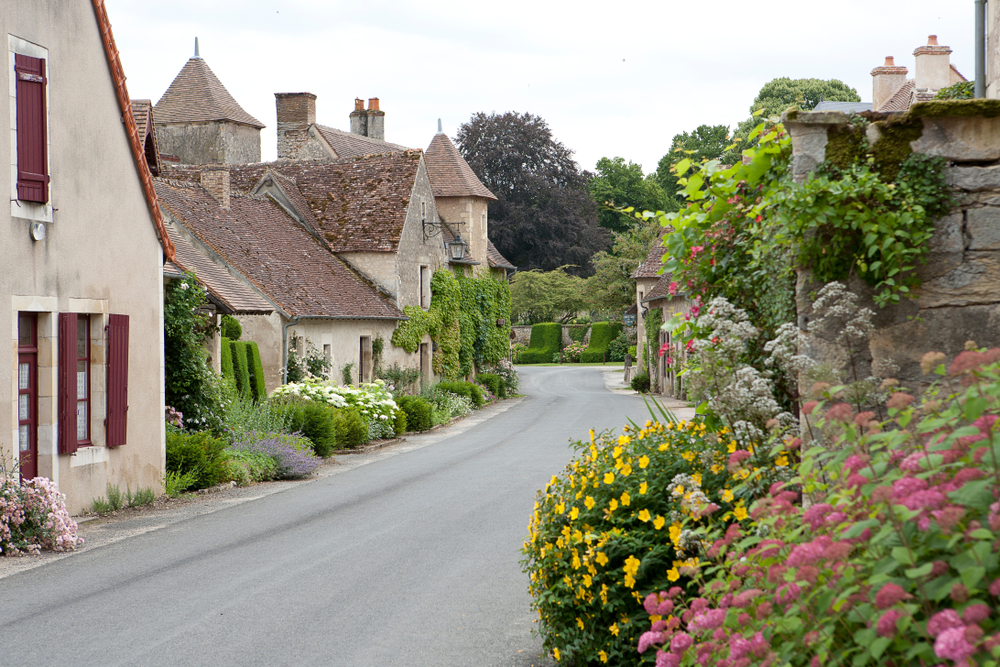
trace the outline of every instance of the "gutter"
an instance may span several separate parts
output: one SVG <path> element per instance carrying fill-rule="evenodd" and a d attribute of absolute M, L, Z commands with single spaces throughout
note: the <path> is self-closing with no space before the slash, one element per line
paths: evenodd
<path fill-rule="evenodd" d="M 986 15 L 987 9 L 986 0 L 975 0 L 975 35 L 974 39 L 975 47 L 975 64 L 974 97 L 978 99 L 985 98 L 986 58 L 985 54 L 986 48 Z"/>

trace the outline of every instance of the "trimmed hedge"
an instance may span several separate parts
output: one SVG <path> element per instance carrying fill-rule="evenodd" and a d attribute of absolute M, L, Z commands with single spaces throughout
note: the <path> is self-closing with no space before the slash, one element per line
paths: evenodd
<path fill-rule="evenodd" d="M 263 368 L 257 343 L 251 341 L 246 343 L 247 359 L 251 385 L 254 399 L 258 401 L 266 399 L 267 395 Z"/>
<path fill-rule="evenodd" d="M 229 315 L 223 314 L 221 320 L 220 329 L 223 336 L 228 338 L 233 341 L 236 341 L 240 339 L 242 335 L 242 327 L 239 321 Z"/>
<path fill-rule="evenodd" d="M 425 431 L 429 429 L 433 426 L 433 406 L 426 400 L 420 397 L 405 395 L 395 399 L 397 404 L 402 412 L 406 414 L 406 426 L 412 431 Z"/>
<path fill-rule="evenodd" d="M 562 348 L 562 325 L 558 323 L 542 323 L 533 325 L 528 349 L 520 353 L 517 363 L 552 363 L 553 355 L 559 353 Z"/>
<path fill-rule="evenodd" d="M 335 426 L 337 442 L 341 448 L 354 448 L 365 444 L 368 440 L 368 426 L 356 407 L 346 407 L 341 409 L 332 408 L 335 413 Z"/>
<path fill-rule="evenodd" d="M 299 433 L 310 441 L 312 449 L 316 455 L 325 458 L 330 456 L 336 448 L 338 443 L 338 426 L 339 410 L 335 407 L 311 400 L 287 400 L 288 408 L 286 414 L 289 420 L 289 430 L 293 433 Z"/>
<path fill-rule="evenodd" d="M 486 400 L 480 387 L 474 383 L 465 381 L 446 381 L 438 382 L 438 387 L 443 390 L 462 396 L 469 398 L 475 408 L 481 407 L 485 404 Z"/>
<path fill-rule="evenodd" d="M 243 396 L 252 397 L 252 391 L 247 356 L 247 346 L 245 342 L 237 341 L 231 341 L 230 344 L 237 390 Z"/>
<path fill-rule="evenodd" d="M 220 359 L 221 369 L 221 373 L 224 378 L 235 379 L 231 345 L 231 340 L 224 336 L 221 339 Z"/>
<path fill-rule="evenodd" d="M 166 436 L 166 453 L 165 462 L 167 471 L 183 475 L 194 472 L 195 480 L 190 489 L 209 488 L 220 483 L 225 475 L 226 441 L 220 438 L 216 438 L 208 431 L 189 433 L 168 429 Z"/>
<path fill-rule="evenodd" d="M 499 375 L 492 373 L 479 373 L 476 377 L 477 381 L 487 386 L 494 395 L 499 398 L 506 398 L 506 383 Z"/>
<path fill-rule="evenodd" d="M 601 362 L 605 360 L 605 355 L 608 345 L 621 333 L 623 326 L 621 322 L 600 322 L 592 324 L 591 334 L 588 348 L 580 355 L 580 361 L 584 363 L 590 363 Z"/>

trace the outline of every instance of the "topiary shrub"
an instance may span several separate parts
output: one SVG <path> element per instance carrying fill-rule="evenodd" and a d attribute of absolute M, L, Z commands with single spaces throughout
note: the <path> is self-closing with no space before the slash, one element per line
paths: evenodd
<path fill-rule="evenodd" d="M 493 373 L 479 373 L 476 377 L 477 381 L 487 386 L 492 393 L 499 398 L 506 398 L 506 384 L 502 378 L 498 375 Z"/>
<path fill-rule="evenodd" d="M 220 331 L 222 336 L 233 341 L 238 341 L 242 335 L 242 327 L 239 321 L 230 315 L 224 314 L 221 319 L 220 326 Z"/>
<path fill-rule="evenodd" d="M 334 419 L 337 441 L 342 448 L 355 448 L 368 442 L 369 436 L 369 427 L 356 407 L 351 406 L 335 409 Z"/>
<path fill-rule="evenodd" d="M 406 426 L 412 431 L 418 432 L 429 430 L 433 425 L 433 408 L 431 404 L 422 398 L 414 396 L 399 396 L 396 401 L 401 410 L 406 416 Z"/>
<path fill-rule="evenodd" d="M 231 349 L 237 390 L 240 394 L 249 397 L 253 397 L 253 392 L 250 381 L 250 377 L 247 356 L 247 347 L 245 342 L 237 341 L 231 341 L 230 345 Z"/>
<path fill-rule="evenodd" d="M 337 428 L 338 409 L 316 401 L 299 399 L 286 399 L 288 407 L 287 415 L 289 422 L 289 430 L 295 433 L 299 433 L 311 442 L 314 453 L 318 456 L 325 458 L 330 456 L 338 445 Z"/>
<path fill-rule="evenodd" d="M 580 359 L 582 363 L 591 363 L 602 362 L 606 360 L 611 360 L 607 356 L 607 349 L 610 343 L 617 338 L 622 331 L 623 326 L 621 322 L 599 322 L 592 325 L 591 334 L 588 348 L 581 354 Z"/>
<path fill-rule="evenodd" d="M 528 349 L 521 352 L 518 358 L 519 363 L 551 363 L 554 354 L 558 354 L 562 346 L 562 326 L 557 323 L 541 323 L 533 325 Z"/>
<path fill-rule="evenodd" d="M 473 407 L 478 408 L 485 404 L 486 400 L 481 390 L 476 384 L 465 381 L 450 381 L 446 380 L 441 382 L 437 385 L 441 390 L 450 392 L 468 398 L 472 403 Z"/>
<path fill-rule="evenodd" d="M 251 341 L 246 343 L 247 360 L 251 386 L 254 399 L 258 401 L 265 399 L 267 395 L 263 368 L 257 343 Z"/>
<path fill-rule="evenodd" d="M 640 373 L 632 378 L 630 385 L 633 390 L 642 393 L 647 393 L 650 391 L 651 383 L 650 376 L 646 373 Z"/>
<path fill-rule="evenodd" d="M 230 379 L 235 382 L 234 368 L 232 356 L 231 341 L 226 337 L 222 337 L 220 344 L 220 368 L 222 377 L 226 379 Z"/>
<path fill-rule="evenodd" d="M 196 489 L 212 487 L 220 483 L 225 475 L 224 467 L 226 443 L 223 439 L 213 437 L 209 432 L 188 433 L 175 429 L 168 429 L 166 436 L 166 470 L 180 475 L 195 474 L 194 482 L 191 488 Z"/>
<path fill-rule="evenodd" d="M 394 422 L 393 426 L 395 435 L 401 435 L 407 431 L 407 420 L 406 413 L 402 410 L 397 410 L 394 417 Z"/>

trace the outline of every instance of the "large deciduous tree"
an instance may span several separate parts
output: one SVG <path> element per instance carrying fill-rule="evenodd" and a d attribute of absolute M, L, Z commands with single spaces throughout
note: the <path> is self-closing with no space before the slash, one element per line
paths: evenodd
<path fill-rule="evenodd" d="M 591 305 L 586 297 L 589 280 L 567 273 L 568 267 L 559 267 L 554 270 L 545 272 L 537 270 L 520 271 L 516 274 L 510 287 L 511 303 L 511 312 L 513 321 L 532 324 L 553 321 L 558 317 L 569 317 Z"/>
<path fill-rule="evenodd" d="M 682 158 L 689 158 L 694 162 L 699 163 L 705 160 L 722 159 L 733 142 L 728 127 L 724 125 L 702 125 L 690 132 L 684 132 L 674 135 L 669 152 L 660 159 L 655 175 L 655 179 L 667 195 L 675 200 L 673 210 L 678 209 L 677 176 L 669 168 Z"/>
<path fill-rule="evenodd" d="M 477 113 L 459 128 L 456 139 L 459 150 L 479 178 L 499 199 L 489 204 L 489 237 L 503 255 L 521 269 L 553 270 L 570 264 L 572 273 L 586 275 L 592 273 L 591 258 L 594 253 L 608 246 L 608 234 L 598 226 L 596 207 L 587 187 L 587 179 L 572 157 L 572 151 L 555 139 L 543 118 L 527 113 L 508 112 L 503 114 Z"/>
<path fill-rule="evenodd" d="M 654 219 L 635 220 L 635 225 L 626 233 L 614 234 L 614 242 L 611 251 L 599 251 L 594 257 L 595 274 L 588 281 L 590 297 L 596 306 L 610 310 L 622 311 L 635 302 L 636 296 L 636 282 L 631 276 L 648 255 L 654 243 L 659 243 L 661 227 L 658 221 Z"/>
<path fill-rule="evenodd" d="M 787 77 L 780 77 L 770 81 L 761 88 L 750 107 L 750 117 L 739 123 L 734 135 L 741 139 L 741 144 L 747 144 L 747 138 L 760 119 L 779 115 L 786 109 L 795 105 L 805 111 L 813 110 L 821 101 L 860 102 L 861 98 L 855 89 L 837 79 L 825 80 L 812 78 L 800 79 L 791 79 Z M 748 145 L 739 148 L 747 148 Z"/>
<path fill-rule="evenodd" d="M 601 158 L 596 164 L 597 172 L 589 181 L 590 192 L 599 207 L 598 220 L 601 226 L 618 234 L 626 232 L 635 225 L 637 219 L 626 213 L 622 213 L 612 208 L 632 207 L 637 211 L 663 211 L 667 212 L 676 210 L 676 204 L 664 191 L 654 178 L 644 177 L 641 165 L 626 161 L 621 157 Z"/>

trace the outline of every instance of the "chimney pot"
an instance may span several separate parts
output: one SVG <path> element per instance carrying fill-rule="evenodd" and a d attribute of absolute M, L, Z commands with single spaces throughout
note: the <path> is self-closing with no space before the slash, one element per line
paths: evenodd
<path fill-rule="evenodd" d="M 886 56 L 884 66 L 887 67 L 893 67 L 895 66 L 894 61 L 894 57 L 892 56 Z"/>
<path fill-rule="evenodd" d="M 379 111 L 379 98 L 369 98 L 368 103 L 368 111 Z"/>
<path fill-rule="evenodd" d="M 938 45 L 937 36 L 935 35 L 929 35 L 927 45 L 932 46 L 936 46 Z"/>
<path fill-rule="evenodd" d="M 364 109 L 364 101 L 360 98 L 356 98 L 355 101 L 355 111 L 363 111 Z"/>

